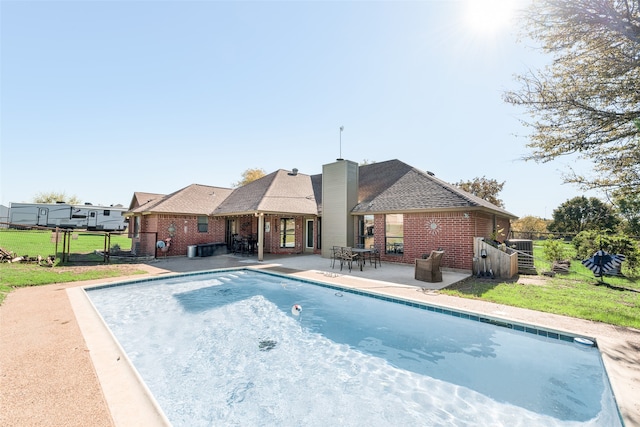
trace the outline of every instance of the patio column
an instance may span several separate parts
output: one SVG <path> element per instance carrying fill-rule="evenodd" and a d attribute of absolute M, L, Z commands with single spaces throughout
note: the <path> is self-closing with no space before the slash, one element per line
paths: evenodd
<path fill-rule="evenodd" d="M 263 251 L 264 229 L 264 214 L 262 213 L 256 214 L 258 217 L 258 243 L 257 241 L 258 247 L 258 261 L 263 261 Z"/>

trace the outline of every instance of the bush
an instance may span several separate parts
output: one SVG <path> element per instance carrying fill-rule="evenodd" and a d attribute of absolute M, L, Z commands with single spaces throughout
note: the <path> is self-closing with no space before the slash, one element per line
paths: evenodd
<path fill-rule="evenodd" d="M 613 235 L 607 234 L 594 230 L 580 232 L 573 240 L 572 243 L 576 250 L 576 254 L 577 258 L 582 260 L 590 258 L 594 253 L 601 249 L 612 254 L 621 254 L 625 256 L 625 262 L 622 263 L 622 272 L 626 275 L 637 275 L 640 271 L 640 250 L 638 247 L 638 242 L 629 236 L 620 233 Z"/>
<path fill-rule="evenodd" d="M 547 240 L 543 242 L 543 255 L 546 260 L 553 263 L 555 261 L 561 261 L 567 259 L 568 255 L 568 252 L 564 242 L 561 240 Z"/>

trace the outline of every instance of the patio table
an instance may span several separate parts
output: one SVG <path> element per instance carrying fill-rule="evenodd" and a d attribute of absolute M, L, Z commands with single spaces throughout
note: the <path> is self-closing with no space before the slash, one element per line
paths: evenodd
<path fill-rule="evenodd" d="M 369 254 L 373 252 L 373 249 L 367 248 L 353 248 L 352 251 L 353 253 L 357 253 L 358 255 L 357 261 L 360 268 L 360 271 L 363 271 L 363 265 L 365 264 L 366 258 L 365 260 L 365 255 L 369 253 Z"/>

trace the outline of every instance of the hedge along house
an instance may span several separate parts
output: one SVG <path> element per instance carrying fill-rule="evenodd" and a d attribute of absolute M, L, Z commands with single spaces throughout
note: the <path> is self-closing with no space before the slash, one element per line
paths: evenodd
<path fill-rule="evenodd" d="M 132 247 L 142 253 L 155 250 L 156 240 L 172 239 L 166 254 L 185 256 L 189 245 L 216 242 L 231 245 L 234 235 L 252 238 L 257 241 L 259 260 L 266 253 L 278 254 L 321 253 L 323 257 L 330 257 L 332 246 L 377 246 L 383 261 L 409 263 L 434 249 L 443 249 L 445 253 L 442 263 L 444 267 L 472 270 L 474 236 L 504 240 L 510 231 L 510 219 L 518 218 L 507 211 L 398 160 L 393 160 L 359 166 L 354 162 L 340 159 L 336 162 L 324 165 L 322 174 L 310 176 L 293 171 L 279 170 L 237 189 L 192 185 L 169 195 L 146 201 L 142 197 L 150 193 L 135 193 L 129 212 Z"/>

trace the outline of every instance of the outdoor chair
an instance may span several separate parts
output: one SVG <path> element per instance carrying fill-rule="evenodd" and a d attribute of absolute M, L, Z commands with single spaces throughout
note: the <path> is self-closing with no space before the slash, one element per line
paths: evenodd
<path fill-rule="evenodd" d="M 334 268 L 336 260 L 341 262 L 342 252 L 342 248 L 339 246 L 333 246 L 332 248 L 331 263 L 331 267 Z"/>
<path fill-rule="evenodd" d="M 370 245 L 371 252 L 369 252 L 369 257 L 370 265 L 373 264 L 375 269 L 376 268 L 379 263 L 381 267 L 380 250 L 374 245 Z"/>
<path fill-rule="evenodd" d="M 418 280 L 428 282 L 442 282 L 442 273 L 440 267 L 441 262 L 444 251 L 434 251 L 425 259 L 415 259 L 415 279 Z"/>
<path fill-rule="evenodd" d="M 344 247 L 346 248 L 342 248 L 341 260 L 341 264 L 340 268 L 341 272 L 344 265 L 345 264 L 347 264 L 348 268 L 351 273 L 353 261 L 358 259 L 358 254 L 354 253 L 353 252 L 351 247 Z"/>

